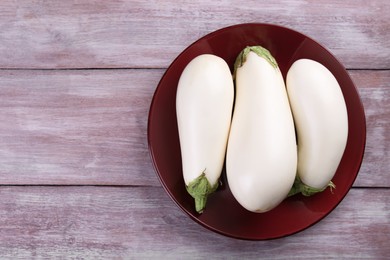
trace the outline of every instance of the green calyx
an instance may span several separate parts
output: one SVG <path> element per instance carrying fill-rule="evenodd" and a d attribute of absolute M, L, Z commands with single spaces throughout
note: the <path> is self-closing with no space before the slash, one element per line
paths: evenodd
<path fill-rule="evenodd" d="M 243 65 L 245 63 L 247 56 L 251 51 L 257 54 L 258 56 L 263 58 L 268 62 L 276 69 L 278 65 L 275 59 L 268 50 L 260 46 L 249 46 L 247 47 L 241 51 L 236 59 L 234 66 L 234 71 L 233 78 L 235 79 L 237 69 Z"/>
<path fill-rule="evenodd" d="M 198 213 L 202 213 L 206 205 L 207 201 L 208 195 L 214 192 L 218 187 L 218 181 L 213 187 L 208 180 L 205 175 L 205 174 L 204 170 L 201 175 L 195 179 L 186 186 L 187 191 L 195 200 L 195 208 Z"/>
<path fill-rule="evenodd" d="M 319 189 L 317 188 L 311 187 L 303 183 L 297 175 L 295 179 L 294 183 L 289 193 L 288 192 L 288 197 L 292 196 L 296 194 L 300 193 L 305 196 L 311 196 L 315 194 L 323 191 L 327 188 L 330 187 L 331 191 L 336 188 L 335 184 L 331 181 L 324 187 Z"/>

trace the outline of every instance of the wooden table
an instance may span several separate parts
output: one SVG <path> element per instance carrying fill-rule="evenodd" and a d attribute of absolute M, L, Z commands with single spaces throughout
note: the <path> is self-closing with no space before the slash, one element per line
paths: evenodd
<path fill-rule="evenodd" d="M 81 259 L 206 258 L 220 259 L 255 258 L 301 259 L 306 258 L 363 258 L 390 259 L 390 8 L 390 0 L 360 1 L 226 1 L 155 1 L 14 1 L 6 0 L 1 2 L 0 16 L 0 255 L 2 259 L 65 258 Z M 348 195 L 332 213 L 316 225 L 295 235 L 271 241 L 243 241 L 216 234 L 195 223 L 172 202 L 163 189 L 153 169 L 149 155 L 146 135 L 149 106 L 159 80 L 170 63 L 187 46 L 200 37 L 219 28 L 246 22 L 274 23 L 305 33 L 327 47 L 346 67 L 357 87 L 365 107 L 367 123 L 367 142 L 364 160 L 358 177 Z"/>

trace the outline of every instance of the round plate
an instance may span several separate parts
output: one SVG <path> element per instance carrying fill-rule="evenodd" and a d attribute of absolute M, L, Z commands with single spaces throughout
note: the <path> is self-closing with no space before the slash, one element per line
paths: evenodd
<path fill-rule="evenodd" d="M 181 53 L 171 64 L 161 79 L 155 92 L 150 108 L 148 122 L 148 143 L 153 163 L 163 187 L 176 204 L 196 222 L 211 230 L 227 236 L 243 239 L 258 240 L 277 238 L 298 232 L 320 221 L 338 205 L 350 189 L 358 173 L 362 160 L 365 146 L 366 130 L 364 110 L 356 88 L 342 64 L 327 50 L 309 37 L 290 29 L 275 25 L 267 24 L 240 24 L 218 30 L 203 37 L 192 44 Z M 330 70 L 339 82 L 346 102 L 348 114 L 349 131 L 346 149 L 333 181 L 337 186 L 332 192 L 328 189 L 323 192 L 310 197 L 296 195 L 286 199 L 277 208 L 265 213 L 252 213 L 240 206 L 233 196 L 229 188 L 224 170 L 221 177 L 222 184 L 215 193 L 210 196 L 203 214 L 196 213 L 193 199 L 186 191 L 182 173 L 181 158 L 175 108 L 176 92 L 179 78 L 184 68 L 192 59 L 201 54 L 209 53 L 222 57 L 229 65 L 231 69 L 239 52 L 247 46 L 260 45 L 268 49 L 277 61 L 284 77 L 288 69 L 296 59 L 307 58 L 320 62 Z"/>

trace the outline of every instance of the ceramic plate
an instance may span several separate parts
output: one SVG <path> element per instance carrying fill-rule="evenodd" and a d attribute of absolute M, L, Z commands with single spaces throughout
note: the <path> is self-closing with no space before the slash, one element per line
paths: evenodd
<path fill-rule="evenodd" d="M 148 122 L 148 140 L 151 157 L 158 176 L 167 193 L 178 206 L 196 222 L 211 230 L 227 236 L 243 239 L 260 240 L 277 238 L 293 234 L 311 226 L 327 216 L 343 199 L 351 187 L 358 173 L 362 160 L 365 146 L 366 130 L 364 111 L 357 91 L 345 68 L 332 54 L 317 42 L 301 33 L 280 26 L 268 24 L 240 24 L 218 30 L 203 37 L 192 44 L 181 53 L 171 64 L 159 82 L 150 107 Z M 179 78 L 184 68 L 192 59 L 201 54 L 209 53 L 222 57 L 232 69 L 236 57 L 243 48 L 254 45 L 260 45 L 268 49 L 277 61 L 284 77 L 288 69 L 296 59 L 307 58 L 320 62 L 332 72 L 340 84 L 346 102 L 348 114 L 349 131 L 346 149 L 333 181 L 337 187 L 332 192 L 328 189 L 323 192 L 310 197 L 295 195 L 285 200 L 276 208 L 266 213 L 253 213 L 246 210 L 237 203 L 230 191 L 224 170 L 221 178 L 222 184 L 216 192 L 209 197 L 206 208 L 202 214 L 195 213 L 193 198 L 187 193 L 182 175 L 180 147 L 177 126 L 175 104 L 176 91 Z"/>

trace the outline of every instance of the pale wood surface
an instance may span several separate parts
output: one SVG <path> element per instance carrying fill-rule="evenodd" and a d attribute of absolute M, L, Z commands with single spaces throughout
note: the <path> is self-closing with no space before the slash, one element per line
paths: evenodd
<path fill-rule="evenodd" d="M 253 259 L 352 258 L 390 259 L 390 53 L 390 2 L 385 0 L 365 1 L 305 1 L 301 0 L 269 1 L 82 1 L 14 1 L 6 0 L 1 3 L 0 16 L 0 259 L 64 258 L 81 259 L 136 259 L 165 257 L 170 259 L 199 258 L 236 259 L 240 257 Z M 307 230 L 286 238 L 260 242 L 235 240 L 212 232 L 195 223 L 176 207 L 163 190 L 154 171 L 149 157 L 146 136 L 149 106 L 155 89 L 166 68 L 183 49 L 201 36 L 223 27 L 243 22 L 262 22 L 283 25 L 307 34 L 328 48 L 347 68 L 360 93 L 365 108 L 367 123 L 367 143 L 363 164 L 352 190 L 336 209 L 322 221 Z"/>
<path fill-rule="evenodd" d="M 151 100 L 156 86 L 164 71 L 160 69 L 141 69 L 109 70 L 4 70 L 0 71 L 1 86 L 0 91 L 1 102 L 0 125 L 0 164 L 2 168 L 0 174 L 1 184 L 64 184 L 151 185 L 160 186 L 149 159 L 147 140 L 147 116 Z M 366 112 L 368 133 L 365 160 L 354 186 L 372 186 L 379 187 L 390 186 L 390 181 L 388 177 L 390 142 L 388 133 L 390 132 L 389 115 L 390 107 L 390 70 L 380 71 L 357 70 L 349 72 L 359 90 Z"/>
<path fill-rule="evenodd" d="M 382 259 L 390 254 L 390 209 L 389 203 L 390 189 L 353 189 L 336 209 L 328 216 L 313 227 L 292 236 L 270 241 L 245 241 L 222 236 L 208 230 L 194 222 L 180 211 L 160 187 L 62 187 L 4 187 L 0 189 L 1 197 L 0 206 L 3 210 L 0 214 L 0 251 L 3 256 L 11 258 L 16 255 L 28 258 L 35 257 L 86 257 L 90 259 L 133 258 L 183 259 L 187 257 L 201 259 L 262 259 L 267 258 L 276 259 L 310 259 L 317 258 L 322 259 L 369 258 Z"/>
<path fill-rule="evenodd" d="M 153 93 L 164 70 L 129 70 L 0 70 L 0 143 L 0 163 L 1 167 L 0 178 L 3 184 L 77 184 L 148 185 L 159 185 L 149 157 L 146 134 L 148 112 Z"/>
<path fill-rule="evenodd" d="M 202 36 L 217 29 L 239 23 L 254 22 L 273 23 L 293 28 L 314 38 L 331 50 L 349 68 L 373 68 L 390 69 L 390 30 L 390 1 L 376 0 L 371 1 L 359 0 L 338 1 L 334 0 L 306 1 L 301 0 L 269 1 L 237 1 L 233 0 L 221 1 L 104 1 L 12 1 L 8 0 L 3 2 L 0 14 L 0 38 L 2 42 L 0 50 L 0 67 L 11 68 L 125 68 L 165 68 L 185 47 Z"/>

